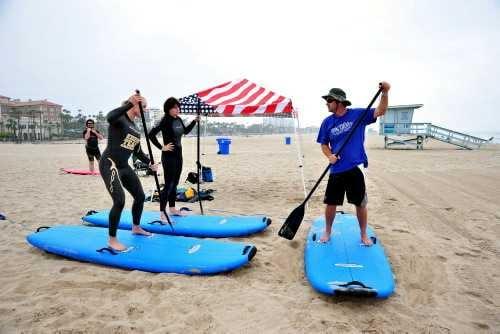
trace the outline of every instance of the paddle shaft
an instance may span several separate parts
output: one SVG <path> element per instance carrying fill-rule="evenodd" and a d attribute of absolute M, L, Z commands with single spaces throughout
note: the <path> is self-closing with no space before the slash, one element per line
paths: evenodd
<path fill-rule="evenodd" d="M 366 111 L 362 113 L 355 122 L 347 137 L 341 145 L 338 151 L 335 155 L 337 158 L 351 138 L 354 132 L 361 122 L 364 117 L 367 110 L 368 112 L 382 91 L 382 88 L 380 84 L 380 88 L 374 96 L 366 109 Z M 323 172 L 320 177 L 307 196 L 304 200 L 302 204 L 303 206 L 308 201 L 322 180 L 327 173 L 330 167 L 329 163 Z"/>
<path fill-rule="evenodd" d="M 142 122 L 144 133 L 146 138 L 147 146 L 151 164 L 154 164 L 154 159 L 150 142 L 148 135 L 148 132 L 145 118 L 144 113 L 143 107 L 141 102 L 139 102 L 139 107 L 141 115 Z M 160 186 L 158 178 L 157 172 L 153 170 L 153 174 L 155 181 L 157 190 L 160 197 L 161 197 Z M 167 219 L 168 224 L 170 225 L 173 230 L 173 227 L 170 220 L 170 219 L 167 213 L 166 213 L 164 209 L 163 212 Z M 136 89 L 136 94 L 140 95 L 140 91 Z"/>

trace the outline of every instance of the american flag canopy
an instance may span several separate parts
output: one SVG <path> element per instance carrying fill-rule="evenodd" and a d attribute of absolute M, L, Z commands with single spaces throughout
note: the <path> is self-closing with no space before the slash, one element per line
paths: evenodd
<path fill-rule="evenodd" d="M 231 81 L 219 85 L 182 98 L 179 100 L 181 104 L 181 112 L 186 113 L 196 113 L 199 107 L 200 113 L 206 113 L 212 116 L 284 116 L 292 117 L 293 108 L 291 99 L 278 94 L 260 86 L 246 79 Z"/>

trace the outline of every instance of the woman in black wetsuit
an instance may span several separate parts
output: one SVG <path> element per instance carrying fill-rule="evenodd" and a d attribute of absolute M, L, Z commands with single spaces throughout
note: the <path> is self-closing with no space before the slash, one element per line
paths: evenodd
<path fill-rule="evenodd" d="M 89 161 L 89 169 L 91 173 L 94 173 L 95 168 L 94 167 L 94 158 L 99 162 L 101 155 L 98 144 L 98 140 L 102 140 L 104 138 L 100 132 L 95 128 L 95 123 L 93 119 L 88 119 L 85 124 L 87 126 L 83 132 L 83 138 L 85 139 L 86 143 L 85 147 L 87 156 Z"/>
<path fill-rule="evenodd" d="M 139 225 L 144 203 L 145 197 L 143 189 L 138 177 L 128 163 L 128 160 L 133 152 L 143 163 L 150 164 L 150 159 L 142 152 L 140 144 L 140 133 L 133 121 L 136 117 L 140 117 L 139 101 L 146 108 L 146 102 L 144 98 L 139 95 L 133 95 L 118 108 L 108 113 L 107 118 L 109 125 L 107 146 L 103 153 L 99 163 L 100 173 L 109 192 L 113 200 L 113 204 L 109 216 L 109 246 L 118 251 L 122 251 L 127 248 L 117 240 L 116 233 L 120 217 L 125 204 L 125 197 L 124 188 L 132 195 L 134 199 L 132 207 L 133 227 L 131 233 L 148 236 L 152 234 L 142 229 Z M 152 165 L 151 168 L 156 171 L 158 165 Z"/>
<path fill-rule="evenodd" d="M 169 208 L 169 212 L 174 215 L 182 215 L 181 211 L 175 209 L 176 189 L 181 175 L 183 162 L 182 153 L 181 137 L 192 130 L 199 118 L 198 116 L 186 127 L 179 116 L 180 110 L 180 103 L 175 97 L 169 97 L 164 104 L 164 116 L 158 125 L 152 128 L 149 134 L 150 140 L 156 147 L 162 151 L 162 164 L 164 171 L 164 177 L 165 185 L 160 196 L 160 204 L 161 220 L 166 221 L 164 213 L 168 200 Z M 163 139 L 163 145 L 160 144 L 156 136 L 161 131 Z"/>

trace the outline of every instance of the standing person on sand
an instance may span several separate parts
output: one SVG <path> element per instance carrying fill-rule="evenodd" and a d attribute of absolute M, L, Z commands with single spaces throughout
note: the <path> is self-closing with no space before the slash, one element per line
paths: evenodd
<path fill-rule="evenodd" d="M 160 216 L 162 221 L 166 221 L 165 210 L 168 201 L 170 215 L 184 215 L 181 211 L 175 208 L 176 194 L 176 190 L 182 171 L 183 161 L 181 140 L 182 136 L 188 134 L 194 127 L 199 120 L 199 115 L 186 127 L 179 116 L 180 110 L 180 103 L 175 97 L 169 97 L 164 104 L 164 116 L 157 126 L 153 127 L 149 133 L 149 138 L 154 145 L 162 151 L 162 164 L 164 172 L 164 179 L 165 185 L 160 196 Z M 156 137 L 159 132 L 162 132 L 163 142 L 162 146 Z"/>
<path fill-rule="evenodd" d="M 113 205 L 110 211 L 109 218 L 109 247 L 118 251 L 122 251 L 127 248 L 117 240 L 116 235 L 117 229 L 121 214 L 125 204 L 125 198 L 124 187 L 134 198 L 132 208 L 133 223 L 132 234 L 148 236 L 152 234 L 144 230 L 139 226 L 142 213 L 145 197 L 143 189 L 139 179 L 127 161 L 133 153 L 143 162 L 149 165 L 151 160 L 142 152 L 140 144 L 140 133 L 134 122 L 135 117 L 140 117 L 140 113 L 139 102 L 146 108 L 146 100 L 138 94 L 135 94 L 122 104 L 122 106 L 109 112 L 107 116 L 107 120 L 109 124 L 108 137 L 108 144 L 102 155 L 99 165 L 100 173 L 109 192 L 113 201 Z M 149 166 L 156 172 L 158 165 Z"/>
<path fill-rule="evenodd" d="M 317 141 L 321 146 L 321 150 L 330 163 L 330 174 L 324 198 L 325 207 L 325 230 L 320 239 L 321 243 L 329 242 L 337 206 L 343 205 L 344 197 L 346 193 L 348 202 L 355 205 L 357 217 L 360 227 L 362 245 L 371 246 L 372 242 L 367 235 L 367 197 L 364 176 L 358 165 L 363 164 L 365 168 L 369 165 L 364 146 L 365 126 L 375 122 L 377 118 L 385 114 L 388 106 L 388 93 L 391 87 L 389 83 L 382 81 L 381 86 L 382 92 L 379 104 L 376 109 L 346 108 L 352 104 L 346 97 L 346 93 L 341 88 L 332 88 L 327 95 L 322 96 L 325 101 L 331 115 L 324 119 L 318 134 Z M 353 125 L 359 117 L 362 117 L 361 122 L 344 148 L 341 156 L 336 157 L 339 148 L 349 134 Z"/>
<path fill-rule="evenodd" d="M 88 119 L 86 122 L 86 127 L 82 134 L 84 139 L 85 139 L 86 143 L 85 147 L 87 156 L 89 161 L 89 169 L 92 174 L 94 174 L 94 158 L 99 162 L 101 155 L 98 144 L 98 140 L 105 139 L 102 135 L 95 127 L 95 123 L 93 119 Z"/>

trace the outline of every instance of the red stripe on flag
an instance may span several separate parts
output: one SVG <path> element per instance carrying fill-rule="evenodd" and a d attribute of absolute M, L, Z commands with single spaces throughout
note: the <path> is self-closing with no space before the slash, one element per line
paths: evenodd
<path fill-rule="evenodd" d="M 248 106 L 242 109 L 241 113 L 239 114 L 244 115 L 248 115 L 253 113 L 261 106 L 255 105 L 251 105 L 253 106 Z"/>
<path fill-rule="evenodd" d="M 252 103 L 253 101 L 265 91 L 265 89 L 261 87 L 259 89 L 246 100 L 238 104 L 243 105 L 253 104 Z"/>
<path fill-rule="evenodd" d="M 263 112 L 266 114 L 270 113 L 274 113 L 276 109 L 277 105 L 277 104 L 272 103 L 274 104 L 271 104 L 267 106 L 266 107 L 265 111 Z"/>
<path fill-rule="evenodd" d="M 230 104 L 236 101 L 238 101 L 245 97 L 252 89 L 256 87 L 256 84 L 252 83 L 252 84 L 245 88 L 239 95 L 228 100 L 225 100 L 218 103 L 220 105 L 225 105 Z M 240 105 L 241 105 L 241 103 L 237 103 Z"/>
<path fill-rule="evenodd" d="M 267 95 L 258 102 L 255 104 L 259 105 L 263 105 L 264 104 L 274 96 L 275 94 L 274 92 L 270 91 Z"/>
<path fill-rule="evenodd" d="M 293 109 L 291 100 L 285 107 L 282 112 L 283 113 L 292 113 Z"/>
<path fill-rule="evenodd" d="M 233 93 L 243 86 L 243 85 L 247 83 L 249 81 L 246 79 L 244 79 L 242 80 L 227 90 L 217 94 L 213 96 L 206 101 L 204 101 L 205 103 L 210 104 L 219 99 L 222 97 L 229 95 Z"/>
<path fill-rule="evenodd" d="M 232 115 L 233 110 L 234 112 L 235 105 L 226 105 L 224 108 L 224 109 L 222 113 L 225 115 Z"/>
<path fill-rule="evenodd" d="M 215 89 L 221 88 L 231 83 L 231 81 L 229 81 L 227 82 L 214 87 L 206 89 L 197 93 L 197 94 L 200 98 L 205 96 L 207 95 Z"/>
<path fill-rule="evenodd" d="M 283 96 L 279 96 L 277 100 L 276 98 L 276 100 L 271 103 L 273 104 L 277 104 L 284 100 L 286 98 Z"/>

